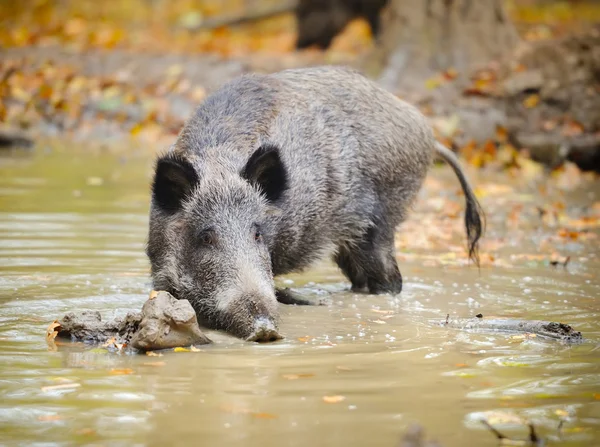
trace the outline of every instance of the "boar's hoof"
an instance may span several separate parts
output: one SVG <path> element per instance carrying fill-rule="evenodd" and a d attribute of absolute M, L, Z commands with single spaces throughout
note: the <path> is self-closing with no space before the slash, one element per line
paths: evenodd
<path fill-rule="evenodd" d="M 254 326 L 254 330 L 251 335 L 247 339 L 247 341 L 262 342 L 270 342 L 278 340 L 283 338 L 279 333 L 274 323 L 270 319 L 264 318 L 260 318 L 256 320 Z"/>

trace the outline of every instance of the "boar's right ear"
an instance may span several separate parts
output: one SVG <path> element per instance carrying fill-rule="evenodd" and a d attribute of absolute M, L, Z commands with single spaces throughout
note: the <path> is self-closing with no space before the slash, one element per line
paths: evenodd
<path fill-rule="evenodd" d="M 279 148 L 272 145 L 263 145 L 256 150 L 251 156 L 243 170 L 241 176 L 260 189 L 270 202 L 276 202 L 287 188 L 287 173 L 280 156 Z"/>
<path fill-rule="evenodd" d="M 199 180 L 197 173 L 189 161 L 179 155 L 173 154 L 167 154 L 157 160 L 152 188 L 152 198 L 159 208 L 169 213 L 174 213 L 181 209 L 182 203 L 189 196 Z"/>

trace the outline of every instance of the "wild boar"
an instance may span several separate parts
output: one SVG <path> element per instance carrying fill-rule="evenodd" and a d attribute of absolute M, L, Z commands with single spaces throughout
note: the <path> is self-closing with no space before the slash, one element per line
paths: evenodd
<path fill-rule="evenodd" d="M 278 339 L 278 301 L 295 302 L 288 294 L 274 288 L 274 276 L 304 269 L 320 258 L 331 256 L 356 290 L 367 290 L 371 293 L 400 293 L 403 280 L 395 259 L 394 230 L 404 220 L 436 154 L 446 160 L 457 174 L 466 198 L 465 222 L 471 259 L 477 262 L 477 244 L 482 232 L 482 211 L 453 153 L 436 142 L 428 121 L 414 106 L 402 101 L 353 70 L 335 66 L 287 70 L 269 75 L 244 75 L 209 95 L 186 123 L 173 146 L 157 160 L 153 182 L 147 251 L 154 287 L 191 302 L 201 324 L 256 342 Z"/>

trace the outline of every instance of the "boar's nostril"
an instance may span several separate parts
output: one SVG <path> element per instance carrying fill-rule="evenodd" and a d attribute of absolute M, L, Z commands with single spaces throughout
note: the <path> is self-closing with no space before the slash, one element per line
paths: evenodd
<path fill-rule="evenodd" d="M 251 335 L 247 339 L 247 341 L 264 342 L 270 342 L 278 340 L 283 338 L 279 333 L 275 325 L 271 320 L 264 318 L 260 318 L 256 320 L 254 325 L 254 329 Z"/>

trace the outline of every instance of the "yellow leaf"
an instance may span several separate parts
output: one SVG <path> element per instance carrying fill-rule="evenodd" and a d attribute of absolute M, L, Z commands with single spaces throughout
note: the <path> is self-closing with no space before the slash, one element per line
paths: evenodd
<path fill-rule="evenodd" d="M 536 107 L 539 103 L 540 99 L 539 95 L 535 94 L 529 96 L 523 101 L 523 105 L 527 108 L 532 108 Z"/>
<path fill-rule="evenodd" d="M 190 352 L 192 351 L 188 348 L 182 347 L 176 347 L 175 349 L 174 347 L 174 352 Z"/>
<path fill-rule="evenodd" d="M 346 399 L 345 396 L 339 395 L 333 395 L 331 396 L 323 396 L 323 398 L 322 398 L 324 402 L 330 404 L 339 403 L 345 400 Z"/>

